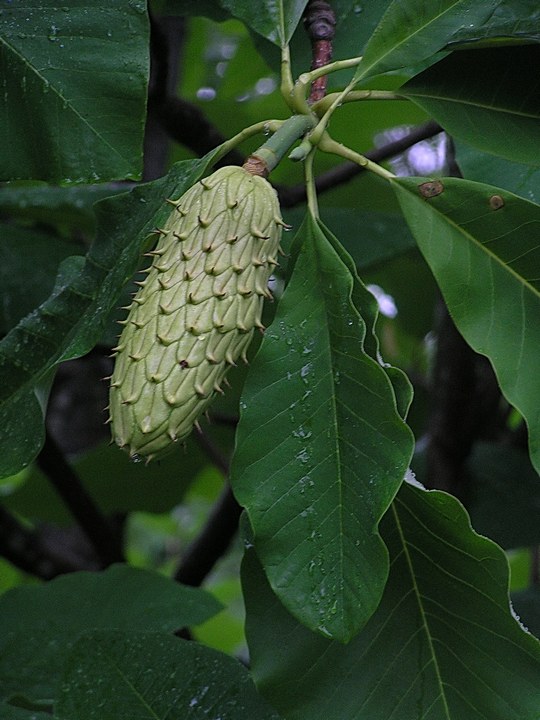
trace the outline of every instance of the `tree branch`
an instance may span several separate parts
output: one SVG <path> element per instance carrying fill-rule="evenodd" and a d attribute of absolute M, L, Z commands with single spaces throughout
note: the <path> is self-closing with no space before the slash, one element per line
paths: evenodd
<path fill-rule="evenodd" d="M 43 542 L 39 533 L 26 527 L 21 523 L 6 509 L 0 505 L 0 554 L 16 567 L 25 572 L 45 580 L 49 580 L 60 574 L 76 571 L 82 568 L 78 565 L 70 562 L 64 558 L 56 557 Z"/>
<path fill-rule="evenodd" d="M 403 138 L 386 144 L 380 147 L 364 153 L 365 157 L 375 162 L 381 162 L 389 159 L 407 150 L 416 143 L 431 137 L 443 131 L 442 127 L 434 121 L 427 121 L 413 130 Z M 365 171 L 364 168 L 352 162 L 345 162 L 316 177 L 316 189 L 319 194 L 339 186 L 345 183 Z M 285 208 L 292 208 L 306 201 L 306 189 L 304 183 L 289 187 L 281 186 L 277 188 L 281 206 Z"/>
<path fill-rule="evenodd" d="M 336 21 L 334 11 L 326 0 L 309 0 L 304 14 L 304 25 L 312 47 L 312 58 L 311 70 L 315 70 L 328 64 L 332 58 L 332 42 L 334 38 Z M 325 97 L 327 85 L 327 76 L 325 75 L 313 81 L 309 99 L 310 105 Z"/>
<path fill-rule="evenodd" d="M 236 533 L 242 509 L 235 499 L 229 486 L 227 485 L 212 511 L 207 523 L 200 534 L 188 549 L 175 575 L 177 581 L 190 586 L 200 586 L 211 571 L 218 560 L 224 555 Z"/>
<path fill-rule="evenodd" d="M 62 452 L 51 435 L 47 434 L 44 446 L 37 460 L 37 464 L 47 477 L 87 537 L 104 567 L 116 562 L 123 562 L 123 555 L 121 534 L 115 530 L 109 522 L 102 514 L 82 484 L 78 476 L 67 462 Z"/>
<path fill-rule="evenodd" d="M 177 581 L 190 586 L 200 586 L 218 561 L 226 552 L 238 529 L 238 524 L 242 509 L 234 497 L 228 483 L 215 505 L 203 529 L 187 550 L 181 563 L 175 575 Z M 228 477 L 229 467 L 226 460 L 205 433 L 201 432 L 194 436 L 209 458 L 224 475 Z"/>

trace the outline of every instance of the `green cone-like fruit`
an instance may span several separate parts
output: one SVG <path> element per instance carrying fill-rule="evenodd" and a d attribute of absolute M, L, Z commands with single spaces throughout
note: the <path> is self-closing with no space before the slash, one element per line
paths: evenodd
<path fill-rule="evenodd" d="M 118 346 L 110 393 L 112 432 L 115 442 L 131 454 L 151 459 L 164 453 L 177 441 L 187 436 L 198 418 L 221 388 L 227 370 L 240 356 L 244 357 L 255 327 L 260 327 L 263 298 L 270 295 L 266 284 L 277 261 L 282 224 L 276 193 L 267 181 L 239 167 L 224 167 L 195 185 L 176 201 L 153 253 L 153 262 L 131 306 Z"/>

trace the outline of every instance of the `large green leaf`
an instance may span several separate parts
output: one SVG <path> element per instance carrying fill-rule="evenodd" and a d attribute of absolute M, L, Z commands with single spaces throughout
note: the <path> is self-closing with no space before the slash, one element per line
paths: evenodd
<path fill-rule="evenodd" d="M 211 160 L 211 155 L 201 160 L 186 161 L 173 167 L 167 177 L 134 189 L 130 192 L 100 202 L 96 207 L 98 229 L 96 238 L 86 257 L 84 265 L 76 264 L 60 277 L 52 294 L 41 306 L 23 319 L 0 343 L 0 369 L 3 381 L 0 391 L 0 426 L 6 429 L 0 440 L 0 476 L 12 475 L 28 464 L 39 451 L 43 440 L 43 394 L 36 391 L 59 362 L 83 355 L 91 349 L 99 339 L 124 285 L 139 265 L 141 251 L 148 242 L 149 234 L 171 212 L 165 198 L 180 195 L 202 175 Z"/>
<path fill-rule="evenodd" d="M 467 179 L 482 182 L 502 187 L 540 205 L 540 169 L 521 163 L 512 162 L 490 154 L 482 152 L 461 141 L 455 140 L 456 159 L 463 175 Z"/>
<path fill-rule="evenodd" d="M 155 573 L 118 565 L 100 573 L 75 573 L 64 576 L 38 587 L 19 587 L 0 596 L 0 696 L 7 699 L 15 695 L 22 695 L 35 700 L 55 697 L 62 667 L 73 645 L 81 634 L 96 629 L 107 629 L 173 632 L 182 627 L 203 622 L 220 610 L 220 604 L 205 591 L 183 586 Z"/>
<path fill-rule="evenodd" d="M 75 243 L 65 241 L 50 233 L 10 223 L 0 227 L 0 285 L 1 289 L 0 332 L 4 334 L 48 297 L 52 291 L 60 262 L 70 255 L 85 251 Z"/>
<path fill-rule="evenodd" d="M 249 27 L 278 46 L 285 46 L 292 36 L 302 16 L 307 0 L 264 0 L 254 3 L 250 0 L 220 0 L 220 4 L 232 14 L 240 19 Z"/>
<path fill-rule="evenodd" d="M 350 208 L 332 207 L 321 207 L 321 216 L 324 222 L 333 233 L 339 235 L 339 240 L 353 259 L 356 266 L 361 273 L 401 255 L 417 246 L 400 212 L 382 212 Z M 304 209 L 300 208 L 284 212 L 287 222 L 296 227 L 300 226 L 305 213 Z"/>
<path fill-rule="evenodd" d="M 413 391 L 412 386 L 407 377 L 401 370 L 383 361 L 381 356 L 378 337 L 375 330 L 378 314 L 378 304 L 374 296 L 364 285 L 358 276 L 354 260 L 347 252 L 343 246 L 324 224 L 320 222 L 318 224 L 326 239 L 333 248 L 340 259 L 348 270 L 353 280 L 351 296 L 351 301 L 355 309 L 364 321 L 366 328 L 364 339 L 364 350 L 372 359 L 379 363 L 386 373 L 392 385 L 396 408 L 400 416 L 405 420 L 413 398 Z"/>
<path fill-rule="evenodd" d="M 321 229 L 308 217 L 299 232 L 303 241 L 290 281 L 252 367 L 245 386 L 232 471 L 233 488 L 240 503 L 246 507 L 254 531 L 256 547 L 274 590 L 294 615 L 310 627 L 346 643 L 357 632 L 378 606 L 388 573 L 387 551 L 377 531 L 378 522 L 393 498 L 404 476 L 412 449 L 412 435 L 397 413 L 392 387 L 383 368 L 364 351 L 366 327 L 354 303 L 353 278 Z"/>
<path fill-rule="evenodd" d="M 83 637 L 76 643 L 66 666 L 61 693 L 54 712 L 56 720 L 164 720 L 198 720 L 205 717 L 211 720 L 279 720 L 279 716 L 258 694 L 245 668 L 235 659 L 199 644 L 152 633 L 111 633 L 97 632 Z"/>
<path fill-rule="evenodd" d="M 51 716 L 49 712 L 40 712 L 34 709 L 30 709 L 22 708 L 1 702 L 0 703 L 0 717 L 4 720 L 50 720 Z"/>
<path fill-rule="evenodd" d="M 500 42 L 502 37 L 507 40 L 540 39 L 538 24 L 533 17 L 528 19 L 522 0 L 440 0 L 436 2 L 429 0 L 394 0 L 380 22 L 367 45 L 362 62 L 355 76 L 359 79 L 399 68 L 418 65 L 455 42 L 476 41 L 480 36 L 484 43 L 489 41 Z M 534 0 L 525 0 L 526 9 L 533 7 Z M 502 22 L 492 21 L 499 15 L 505 17 Z"/>
<path fill-rule="evenodd" d="M 537 0 L 498 0 L 494 11 L 480 24 L 472 23 L 467 20 L 453 36 L 449 46 L 459 48 L 461 44 L 468 46 L 473 43 L 477 46 L 509 44 L 517 42 L 527 43 L 540 41 L 540 9 Z"/>
<path fill-rule="evenodd" d="M 537 69 L 540 63 L 540 45 L 532 45 L 494 49 L 472 50 L 453 53 L 415 77 L 398 91 L 426 110 L 452 135 L 463 139 L 482 150 L 487 151 L 514 161 L 540 165 L 540 79 Z"/>
<path fill-rule="evenodd" d="M 43 0 L 37 7 L 24 3 L 5 3 L 0 16 L 0 130 L 3 146 L 0 162 L 0 180 L 35 178 L 52 181 L 80 182 L 121 178 L 139 178 L 142 166 L 142 145 L 148 72 L 148 19 L 144 0 L 126 0 L 106 5 L 98 0 L 63 7 L 53 0 Z"/>
<path fill-rule="evenodd" d="M 508 401 L 518 409 L 528 423 L 531 458 L 534 465 L 540 472 L 540 375 L 538 371 L 540 340 L 540 247 L 537 240 L 540 227 L 540 206 L 507 192 L 491 186 L 453 178 L 444 179 L 444 184 L 415 178 L 395 179 L 393 184 L 407 221 L 440 287 L 456 325 L 467 341 L 476 351 L 487 356 L 492 362 L 502 390 Z"/>
<path fill-rule="evenodd" d="M 94 203 L 107 197 L 127 191 L 125 185 L 120 183 L 111 183 L 107 184 L 79 186 L 51 186 L 43 184 L 28 186 L 13 184 L 4 185 L 0 194 L 0 209 L 12 218 L 20 218 L 41 223 L 47 226 L 58 227 L 63 231 L 75 229 L 89 234 L 95 231 L 95 215 L 92 207 Z M 2 227 L 2 234 L 9 234 L 9 227 Z"/>
<path fill-rule="evenodd" d="M 473 532 L 462 506 L 453 497 L 436 491 L 429 492 L 404 484 L 381 526 L 391 557 L 390 575 L 381 604 L 363 631 L 345 647 L 310 632 L 289 615 L 270 589 L 253 551 L 248 551 L 242 572 L 247 608 L 247 634 L 254 679 L 262 694 L 289 720 L 488 720 L 538 720 L 540 701 L 540 647 L 537 640 L 523 631 L 510 612 L 508 597 L 508 567 L 504 554 L 495 544 Z"/>

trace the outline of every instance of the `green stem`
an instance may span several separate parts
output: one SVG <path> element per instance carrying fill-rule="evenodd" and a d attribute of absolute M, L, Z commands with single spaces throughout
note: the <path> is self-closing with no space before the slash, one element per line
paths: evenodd
<path fill-rule="evenodd" d="M 292 91 L 293 104 L 296 112 L 301 113 L 306 113 L 310 112 L 310 108 L 307 99 L 312 82 L 318 78 L 336 71 L 357 66 L 362 59 L 360 56 L 346 60 L 338 61 L 333 62 L 309 72 L 301 74 L 296 82 Z M 348 87 L 353 87 L 355 83 L 351 83 Z"/>
<path fill-rule="evenodd" d="M 346 60 L 336 61 L 315 69 L 311 71 L 303 73 L 299 76 L 298 81 L 299 82 L 307 87 L 315 80 L 325 75 L 341 70 L 358 66 L 363 58 L 361 57 L 355 57 Z"/>
<path fill-rule="evenodd" d="M 326 128 L 335 109 L 342 104 L 342 103 L 354 86 L 355 83 L 354 78 L 341 93 L 336 93 L 334 99 L 311 133 L 309 138 L 313 145 L 317 145 L 326 132 Z"/>
<path fill-rule="evenodd" d="M 315 219 L 319 218 L 318 200 L 315 183 L 314 166 L 315 147 L 307 156 L 305 160 L 304 169 L 306 186 L 307 202 L 308 207 L 312 215 Z"/>
<path fill-rule="evenodd" d="M 268 120 L 266 121 L 262 121 L 243 129 L 242 131 L 225 142 L 220 146 L 215 155 L 213 161 L 215 163 L 230 152 L 234 148 L 242 142 L 256 134 L 272 132 L 276 132 L 285 121 L 283 120 Z"/>
<path fill-rule="evenodd" d="M 343 145 L 335 141 L 326 132 L 319 142 L 318 147 L 324 152 L 332 153 L 351 161 L 387 180 L 393 179 L 397 176 L 376 163 L 370 160 L 366 157 Z"/>
<path fill-rule="evenodd" d="M 358 91 L 350 91 L 347 96 L 341 99 L 342 103 L 354 102 L 366 100 L 407 100 L 409 99 L 392 91 L 376 90 L 362 90 Z M 322 116 L 332 104 L 340 95 L 339 93 L 331 93 L 313 105 L 311 109 L 319 116 Z"/>
<path fill-rule="evenodd" d="M 280 87 L 281 93 L 288 107 L 294 112 L 296 111 L 293 96 L 293 90 L 294 86 L 291 69 L 290 51 L 288 45 L 286 45 L 282 48 L 281 57 L 281 85 Z"/>
<path fill-rule="evenodd" d="M 313 127 L 316 119 L 311 115 L 294 115 L 282 123 L 281 127 L 259 148 L 250 157 L 254 157 L 263 162 L 268 174 L 275 167 L 289 150 L 291 146 L 309 130 Z"/>

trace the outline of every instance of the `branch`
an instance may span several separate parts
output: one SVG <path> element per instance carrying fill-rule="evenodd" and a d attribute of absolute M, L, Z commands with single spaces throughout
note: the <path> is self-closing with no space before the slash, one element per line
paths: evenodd
<path fill-rule="evenodd" d="M 416 143 L 431 137 L 443 131 L 443 128 L 434 121 L 428 121 L 413 130 L 403 138 L 386 144 L 380 147 L 364 153 L 365 157 L 377 163 L 387 160 L 407 150 Z M 362 167 L 352 162 L 345 162 L 318 176 L 316 180 L 316 189 L 319 194 L 344 184 L 357 175 L 365 171 Z M 292 208 L 306 201 L 306 189 L 304 183 L 288 187 L 280 186 L 278 192 L 281 206 L 285 208 Z"/>
<path fill-rule="evenodd" d="M 184 37 L 184 18 L 166 17 L 167 25 L 150 13 L 150 23 L 151 71 L 145 144 L 145 180 L 164 175 L 168 152 L 168 138 L 185 146 L 199 156 L 202 156 L 225 141 L 224 137 L 197 106 L 176 96 L 178 59 Z M 244 159 L 242 155 L 236 152 L 231 152 L 216 165 L 241 165 Z"/>
<path fill-rule="evenodd" d="M 212 123 L 208 120 L 203 112 L 193 104 L 178 97 L 169 97 L 159 108 L 159 115 L 162 126 L 172 139 L 188 148 L 198 155 L 202 156 L 216 147 L 224 143 L 226 139 Z M 245 157 L 237 151 L 233 150 L 221 159 L 215 166 L 234 165 L 241 165 Z"/>
<path fill-rule="evenodd" d="M 304 17 L 304 25 L 312 46 L 312 59 L 311 70 L 315 70 L 330 63 L 332 56 L 332 42 L 334 38 L 336 21 L 334 11 L 326 0 L 309 0 Z M 310 105 L 325 97 L 327 85 L 327 76 L 325 75 L 313 81 L 309 99 Z"/>
<path fill-rule="evenodd" d="M 63 557 L 57 557 L 43 541 L 39 533 L 26 527 L 15 518 L 10 512 L 0 505 L 0 554 L 16 567 L 24 572 L 45 580 L 49 580 L 61 574 L 82 569 L 78 564 L 74 564 Z"/>
<path fill-rule="evenodd" d="M 188 549 L 175 575 L 175 579 L 183 584 L 197 587 L 201 585 L 219 559 L 224 555 L 236 533 L 242 509 L 235 499 L 229 486 L 227 485 L 212 511 L 205 526 L 200 534 Z"/>
<path fill-rule="evenodd" d="M 228 483 L 215 505 L 201 533 L 188 548 L 182 561 L 175 575 L 175 579 L 183 584 L 197 587 L 201 585 L 216 563 L 226 552 L 238 529 L 238 524 L 242 509 L 234 497 Z M 205 434 L 201 432 L 195 437 L 211 460 L 226 477 L 230 468 L 227 462 L 220 452 Z"/>
<path fill-rule="evenodd" d="M 67 462 L 61 450 L 51 436 L 47 434 L 44 446 L 37 460 L 37 464 L 54 487 L 89 540 L 101 562 L 105 567 L 115 562 L 120 562 L 124 560 L 122 549 L 121 533 L 115 531 L 112 526 L 102 514 L 82 484 L 79 477 Z"/>

